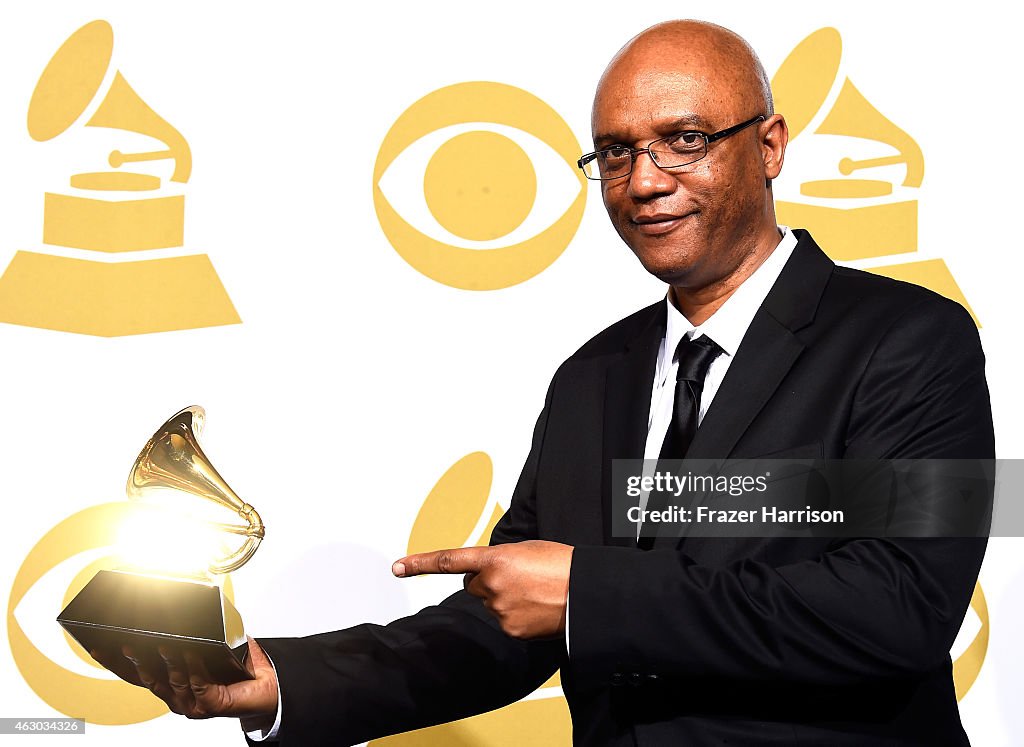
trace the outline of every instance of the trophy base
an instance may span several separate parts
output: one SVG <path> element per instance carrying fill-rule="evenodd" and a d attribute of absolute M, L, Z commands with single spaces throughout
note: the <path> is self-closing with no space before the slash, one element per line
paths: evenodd
<path fill-rule="evenodd" d="M 191 652 L 202 659 L 211 677 L 218 683 L 227 684 L 253 678 L 244 665 L 248 647 L 240 615 L 218 586 L 202 581 L 156 577 L 114 570 L 99 572 L 66 607 L 56 621 L 88 651 L 99 650 L 120 652 L 123 645 L 130 645 L 143 659 L 158 655 L 158 646 L 164 645 L 183 652 Z"/>

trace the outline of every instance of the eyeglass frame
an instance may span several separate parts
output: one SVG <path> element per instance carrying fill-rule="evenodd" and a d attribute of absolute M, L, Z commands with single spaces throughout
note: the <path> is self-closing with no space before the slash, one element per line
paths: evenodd
<path fill-rule="evenodd" d="M 758 115 L 753 118 L 738 124 L 710 134 L 697 130 L 681 130 L 665 137 L 651 141 L 646 148 L 634 148 L 627 146 L 613 146 L 617 148 L 626 148 L 630 154 L 630 164 L 629 169 L 626 173 L 610 177 L 591 177 L 587 175 L 585 165 L 598 158 L 599 154 L 612 148 L 604 148 L 585 154 L 578 159 L 577 166 L 584 174 L 587 179 L 597 181 L 608 181 L 629 176 L 633 172 L 638 154 L 646 152 L 656 166 L 661 170 L 678 168 L 699 162 L 708 155 L 710 144 L 729 137 L 760 121 L 767 121 L 766 115 Z M 697 135 L 703 139 L 705 143 L 703 155 L 696 159 L 685 163 L 668 166 L 664 166 L 659 163 L 656 156 L 651 153 L 650 147 L 688 134 Z"/>

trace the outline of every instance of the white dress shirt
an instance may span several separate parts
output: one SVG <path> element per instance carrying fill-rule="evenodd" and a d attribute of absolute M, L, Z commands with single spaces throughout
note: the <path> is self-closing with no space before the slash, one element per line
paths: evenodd
<path fill-rule="evenodd" d="M 716 394 L 754 316 L 764 301 L 796 246 L 796 238 L 786 226 L 778 226 L 782 238 L 775 249 L 708 320 L 695 327 L 673 304 L 668 294 L 665 300 L 667 315 L 666 334 L 662 341 L 654 377 L 644 456 L 646 460 L 657 460 L 672 416 L 676 375 L 678 363 L 673 357 L 681 338 L 687 335 L 694 339 L 706 334 L 724 351 L 714 359 L 705 377 L 698 414 L 698 427 Z M 277 736 L 281 723 L 281 694 L 278 686 L 278 706 L 274 725 L 268 733 L 250 732 L 246 735 L 255 741 L 272 740 Z M 567 597 L 565 633 L 567 654 L 569 647 L 568 598 Z M 640 499 L 642 509 L 646 504 L 648 494 L 644 493 Z"/>

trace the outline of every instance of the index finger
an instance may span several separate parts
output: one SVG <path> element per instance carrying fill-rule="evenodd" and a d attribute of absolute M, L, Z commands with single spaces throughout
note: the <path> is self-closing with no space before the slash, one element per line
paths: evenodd
<path fill-rule="evenodd" d="M 448 574 L 477 573 L 488 563 L 495 547 L 469 547 L 441 550 L 411 555 L 401 559 L 393 565 L 392 570 L 395 576 L 404 577 L 425 574 Z"/>

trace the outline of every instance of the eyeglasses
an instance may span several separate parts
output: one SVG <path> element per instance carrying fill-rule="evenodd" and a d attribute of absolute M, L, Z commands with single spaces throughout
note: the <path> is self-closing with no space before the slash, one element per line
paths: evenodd
<path fill-rule="evenodd" d="M 681 167 L 699 161 L 707 155 L 709 144 L 726 138 L 766 118 L 763 114 L 736 125 L 708 135 L 699 131 L 684 131 L 653 141 L 645 148 L 634 148 L 618 145 L 583 155 L 576 163 L 589 180 L 609 180 L 625 177 L 631 173 L 637 156 L 645 151 L 660 169 Z"/>

